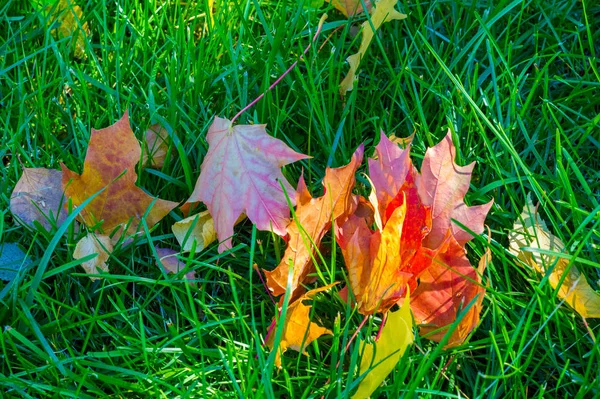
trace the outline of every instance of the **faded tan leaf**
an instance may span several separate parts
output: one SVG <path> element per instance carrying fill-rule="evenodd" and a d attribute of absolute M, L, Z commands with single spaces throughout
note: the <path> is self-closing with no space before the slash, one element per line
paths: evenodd
<path fill-rule="evenodd" d="M 92 233 L 89 233 L 77 243 L 73 255 L 73 259 L 80 259 L 91 254 L 97 254 L 97 256 L 92 259 L 85 261 L 81 265 L 88 274 L 98 274 L 99 272 L 108 272 L 108 267 L 106 263 L 113 248 L 113 246 L 109 237 L 105 235 L 96 235 Z M 90 279 L 96 280 L 102 277 L 90 276 Z"/>
<path fill-rule="evenodd" d="M 550 232 L 545 223 L 540 217 L 532 202 L 529 194 L 522 213 L 515 223 L 513 229 L 509 236 L 509 251 L 542 275 L 550 273 L 548 280 L 553 290 L 557 287 L 560 281 L 564 277 L 563 282 L 558 291 L 558 297 L 565 300 L 572 308 L 585 318 L 600 318 L 600 295 L 590 285 L 574 263 L 570 265 L 570 260 L 560 255 L 567 255 L 564 243 Z M 536 249 L 550 251 L 557 255 L 545 254 L 536 251 Z"/>

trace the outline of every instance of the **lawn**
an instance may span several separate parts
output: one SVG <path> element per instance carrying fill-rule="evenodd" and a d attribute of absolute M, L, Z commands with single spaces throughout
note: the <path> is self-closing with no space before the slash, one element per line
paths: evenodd
<path fill-rule="evenodd" d="M 202 398 L 206 397 L 317 398 L 350 397 L 359 383 L 360 343 L 376 334 L 382 318 L 372 316 L 347 346 L 364 318 L 336 294 L 344 284 L 314 298 L 314 315 L 333 332 L 309 344 L 306 356 L 289 349 L 283 356 L 283 368 L 274 366 L 275 355 L 263 343 L 277 310 L 253 265 L 272 270 L 279 262 L 287 245 L 278 235 L 258 230 L 247 220 L 236 226 L 232 251 L 219 253 L 215 242 L 197 255 L 181 257 L 198 278 L 190 285 L 182 275 L 167 275 L 156 265 L 154 246 L 179 249 L 170 226 L 184 216 L 177 209 L 161 222 L 109 257 L 110 274 L 92 282 L 72 255 L 77 242 L 85 233 L 72 223 L 48 232 L 19 225 L 8 208 L 12 192 L 25 167 L 60 169 L 60 162 L 80 174 L 91 130 L 113 125 L 128 109 L 133 130 L 140 140 L 151 123 L 162 124 L 173 140 L 171 158 L 160 170 L 139 168 L 138 185 L 154 196 L 180 203 L 190 197 L 208 147 L 206 133 L 215 116 L 231 118 L 263 92 L 297 60 L 297 66 L 257 103 L 241 115 L 236 123 L 266 123 L 268 132 L 297 151 L 313 157 L 284 167 L 284 174 L 294 188 L 302 172 L 313 195 L 321 195 L 325 168 L 346 165 L 361 142 L 370 157 L 382 131 L 404 138 L 414 133 L 411 155 L 418 168 L 426 151 L 452 130 L 459 165 L 477 162 L 466 201 L 470 206 L 495 201 L 486 220 L 492 235 L 482 234 L 467 245 L 469 259 L 475 265 L 488 246 L 494 256 L 483 277 L 487 286 L 480 323 L 466 342 L 451 349 L 417 335 L 414 343 L 373 397 L 521 398 L 528 397 L 600 397 L 599 320 L 582 318 L 560 298 L 545 278 L 508 253 L 508 236 L 530 192 L 550 230 L 562 240 L 591 287 L 600 290 L 600 5 L 591 0 L 523 1 L 399 1 L 395 8 L 409 17 L 383 24 L 362 61 L 355 88 L 342 99 L 338 86 L 348 70 L 347 57 L 358 50 L 363 15 L 347 18 L 327 3 L 288 0 L 236 2 L 164 0 L 78 0 L 90 32 L 78 42 L 52 32 L 51 16 L 28 0 L 6 0 L 0 3 L 0 151 L 2 162 L 0 188 L 0 244 L 17 243 L 31 261 L 13 282 L 0 282 L 0 398 Z M 318 267 L 324 271 L 310 288 L 330 283 L 322 275 L 348 281 L 343 258 L 330 233 L 325 238 Z M 358 171 L 355 192 L 368 196 L 365 162 Z M 329 15 L 315 43 L 301 60 L 324 11 Z"/>

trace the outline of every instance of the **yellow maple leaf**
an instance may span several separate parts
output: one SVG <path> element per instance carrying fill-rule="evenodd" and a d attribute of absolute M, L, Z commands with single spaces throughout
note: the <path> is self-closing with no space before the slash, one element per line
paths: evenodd
<path fill-rule="evenodd" d="M 333 334 L 330 330 L 320 326 L 310 320 L 310 313 L 311 305 L 305 305 L 303 301 L 312 299 L 318 293 L 327 290 L 338 283 L 333 283 L 326 286 L 317 288 L 309 291 L 288 306 L 281 338 L 275 360 L 275 365 L 281 368 L 281 355 L 288 349 L 292 349 L 307 355 L 305 348 L 314 340 L 325 334 Z M 275 333 L 272 333 L 265 344 L 272 350 L 274 346 Z"/>

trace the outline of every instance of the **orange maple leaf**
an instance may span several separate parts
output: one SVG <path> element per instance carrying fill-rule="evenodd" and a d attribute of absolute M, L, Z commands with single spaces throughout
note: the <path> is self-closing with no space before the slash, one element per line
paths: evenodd
<path fill-rule="evenodd" d="M 104 188 L 107 188 L 86 206 L 79 216 L 88 227 L 97 228 L 101 232 L 108 234 L 118 227 L 128 223 L 127 234 L 135 233 L 143 216 L 155 200 L 145 219 L 149 228 L 153 226 L 171 211 L 178 203 L 153 198 L 135 185 L 137 178 L 135 167 L 141 157 L 141 148 L 131 129 L 127 111 L 122 118 L 109 127 L 98 130 L 92 129 L 82 175 L 78 175 L 61 164 L 62 172 L 62 183 L 66 195 L 72 202 L 73 206 L 79 206 L 92 195 Z"/>
<path fill-rule="evenodd" d="M 267 285 L 275 296 L 285 293 L 288 278 L 290 263 L 293 265 L 292 290 L 293 293 L 313 270 L 312 258 L 326 232 L 331 228 L 332 221 L 344 219 L 355 210 L 357 202 L 357 198 L 351 194 L 355 183 L 355 173 L 362 161 L 364 149 L 362 144 L 356 151 L 348 165 L 338 168 L 328 168 L 323 182 L 325 189 L 324 196 L 313 199 L 306 186 L 302 176 L 299 181 L 296 198 L 297 208 L 295 212 L 295 217 L 288 225 L 286 230 L 289 238 L 288 246 L 277 268 L 272 271 L 266 271 Z"/>
<path fill-rule="evenodd" d="M 371 231 L 369 216 L 352 215 L 336 231 L 348 271 L 350 285 L 360 313 L 367 314 L 386 311 L 405 296 L 406 286 L 414 293 L 411 304 L 416 320 L 423 325 L 420 330 L 429 338 L 440 342 L 449 327 L 461 315 L 461 321 L 448 340 L 448 346 L 461 344 L 478 322 L 485 289 L 481 284 L 481 275 L 491 255 L 487 252 L 476 271 L 465 256 L 464 244 L 473 236 L 451 224 L 451 219 L 456 218 L 474 232 L 480 232 L 491 203 L 477 207 L 467 207 L 462 199 L 468 188 L 472 166 L 460 167 L 454 163 L 455 148 L 449 135 L 436 146 L 427 151 L 423 165 L 423 175 L 419 174 L 407 158 L 409 152 L 399 149 L 383 135 L 377 148 L 378 160 L 368 160 L 374 192 L 369 196 L 374 208 L 377 231 Z M 463 316 L 459 311 L 473 300 L 473 304 Z"/>
<path fill-rule="evenodd" d="M 387 207 L 385 220 L 382 231 L 371 231 L 363 219 L 352 217 L 338 229 L 340 245 L 349 274 L 351 288 L 359 307 L 359 313 L 366 314 L 385 312 L 406 295 L 406 286 L 413 290 L 417 287 L 417 279 L 421 272 L 429 267 L 437 251 L 422 246 L 422 240 L 428 234 L 431 227 L 431 210 L 421 203 L 414 181 L 414 172 L 410 172 L 400 190 Z"/>

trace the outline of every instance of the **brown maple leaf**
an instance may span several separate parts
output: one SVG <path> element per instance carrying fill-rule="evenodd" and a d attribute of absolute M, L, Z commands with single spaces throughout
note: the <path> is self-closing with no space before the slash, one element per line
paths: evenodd
<path fill-rule="evenodd" d="M 137 178 L 135 167 L 141 156 L 140 146 L 131 129 L 127 111 L 122 118 L 114 124 L 106 128 L 98 130 L 92 129 L 82 175 L 78 175 L 61 164 L 63 174 L 62 181 L 66 196 L 72 201 L 73 206 L 79 206 L 92 195 L 105 188 L 103 192 L 93 199 L 79 215 L 84 223 L 90 228 L 97 228 L 101 233 L 109 234 L 119 227 L 129 223 L 126 233 L 131 234 L 137 231 L 141 219 L 147 211 L 146 220 L 148 227 L 152 227 L 175 207 L 178 203 L 153 198 L 135 185 Z M 152 203 L 152 209 L 147 210 Z"/>
<path fill-rule="evenodd" d="M 339 168 L 327 168 L 323 184 L 325 189 L 324 196 L 317 198 L 312 198 L 306 186 L 302 176 L 299 182 L 296 197 L 297 206 L 294 219 L 286 226 L 289 239 L 287 248 L 277 268 L 272 271 L 265 271 L 267 279 L 267 285 L 275 296 L 282 295 L 286 291 L 290 262 L 293 266 L 292 291 L 293 293 L 298 287 L 313 270 L 312 258 L 326 232 L 331 228 L 332 221 L 344 219 L 356 209 L 357 199 L 352 194 L 352 190 L 355 184 L 355 174 L 362 161 L 364 148 L 361 144 L 354 154 L 349 164 Z"/>

